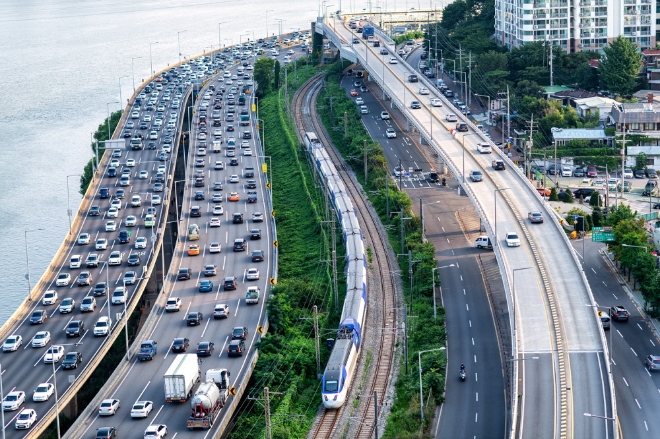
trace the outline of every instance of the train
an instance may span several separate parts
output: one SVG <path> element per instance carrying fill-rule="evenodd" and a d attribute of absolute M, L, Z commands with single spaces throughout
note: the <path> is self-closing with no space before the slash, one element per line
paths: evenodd
<path fill-rule="evenodd" d="M 322 381 L 322 403 L 326 409 L 338 409 L 343 405 L 357 368 L 357 360 L 363 336 L 363 326 L 368 304 L 367 287 L 367 263 L 363 235 L 356 211 L 347 190 L 325 148 L 313 131 L 304 134 L 304 141 L 307 152 L 313 160 L 316 168 L 321 176 L 322 183 L 335 211 L 341 230 L 346 249 L 346 268 L 347 290 L 336 338 L 331 355 L 324 371 Z"/>

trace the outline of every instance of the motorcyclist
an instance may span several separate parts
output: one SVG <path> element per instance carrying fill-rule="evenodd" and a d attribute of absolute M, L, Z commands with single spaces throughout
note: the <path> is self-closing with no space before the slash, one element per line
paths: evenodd
<path fill-rule="evenodd" d="M 461 364 L 460 369 L 461 372 L 465 372 L 465 365 L 463 364 Z"/>

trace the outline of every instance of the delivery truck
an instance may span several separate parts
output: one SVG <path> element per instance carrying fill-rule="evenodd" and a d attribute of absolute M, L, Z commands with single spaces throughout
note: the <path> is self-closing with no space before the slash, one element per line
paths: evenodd
<path fill-rule="evenodd" d="M 193 388 L 200 380 L 201 374 L 198 359 L 196 354 L 183 354 L 176 356 L 164 376 L 164 384 L 165 398 L 167 402 L 184 402 L 190 398 L 193 394 Z"/>

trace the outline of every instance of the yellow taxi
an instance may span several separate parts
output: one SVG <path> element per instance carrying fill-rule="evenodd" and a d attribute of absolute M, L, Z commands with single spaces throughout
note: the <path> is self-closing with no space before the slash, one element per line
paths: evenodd
<path fill-rule="evenodd" d="M 236 202 L 240 200 L 240 198 L 238 192 L 231 192 L 229 196 L 229 201 L 232 202 Z"/>
<path fill-rule="evenodd" d="M 200 253 L 200 246 L 196 244 L 192 244 L 188 247 L 188 251 L 187 252 L 189 256 L 199 255 Z"/>

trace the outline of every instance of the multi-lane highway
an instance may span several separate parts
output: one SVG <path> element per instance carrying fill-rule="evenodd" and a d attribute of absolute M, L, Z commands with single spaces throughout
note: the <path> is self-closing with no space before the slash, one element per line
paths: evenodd
<path fill-rule="evenodd" d="M 516 359 L 535 357 L 533 361 L 519 361 L 515 368 L 519 371 L 517 393 L 522 395 L 517 404 L 519 415 L 512 426 L 523 437 L 552 437 L 569 433 L 580 436 L 613 435 L 612 423 L 594 423 L 584 418 L 581 413 L 603 413 L 611 418 L 613 390 L 607 372 L 604 336 L 594 312 L 583 305 L 590 300 L 589 287 L 569 249 L 569 242 L 555 221 L 532 225 L 526 221 L 527 211 L 541 211 L 549 218 L 552 212 L 532 187 L 507 159 L 503 158 L 508 169 L 496 172 L 490 162 L 500 154 L 478 154 L 477 143 L 485 140 L 467 123 L 467 133 L 452 134 L 456 123 L 448 121 L 452 109 L 444 97 L 422 78 L 419 83 L 410 82 L 411 68 L 390 52 L 385 56 L 362 40 L 352 43 L 356 37 L 342 22 L 332 31 L 328 23 L 316 28 L 338 33 L 345 43 L 345 50 L 353 52 L 370 73 L 370 77 L 383 85 L 391 98 L 436 150 L 462 182 L 463 189 L 468 192 L 495 243 L 495 249 L 505 286 L 511 297 Z M 485 180 L 478 183 L 469 181 L 468 174 L 473 169 L 481 171 Z M 519 246 L 508 247 L 516 241 L 504 237 L 511 232 L 519 236 Z M 554 271 L 562 273 L 576 272 L 575 276 L 553 276 Z M 431 105 L 431 98 L 441 99 L 442 107 Z M 488 359 L 475 356 L 471 364 Z M 422 86 L 429 88 L 429 95 L 420 91 Z"/>
<path fill-rule="evenodd" d="M 81 218 L 75 222 L 71 238 L 64 243 L 60 258 L 53 263 L 44 289 L 33 293 L 39 300 L 24 308 L 24 313 L 10 333 L 22 336 L 22 344 L 15 352 L 5 352 L 2 361 L 3 390 L 5 395 L 12 391 L 25 391 L 26 402 L 20 407 L 35 409 L 38 421 L 54 406 L 55 395 L 43 402 L 33 402 L 33 393 L 40 383 L 54 383 L 57 377 L 57 395 L 61 397 L 101 348 L 107 339 L 104 335 L 94 336 L 97 323 L 107 317 L 115 331 L 118 318 L 122 316 L 127 305 L 131 303 L 145 278 L 147 266 L 152 263 L 157 232 L 163 223 L 163 203 L 167 198 L 167 178 L 171 170 L 171 155 L 177 151 L 183 109 L 189 86 L 173 77 L 170 81 L 154 82 L 140 99 L 142 106 L 136 103 L 128 109 L 120 129 L 120 147 L 107 152 L 80 212 Z M 64 359 L 56 358 L 56 378 L 51 364 L 44 364 L 45 354 L 52 344 L 63 348 L 54 348 L 59 353 L 79 352 L 83 360 L 72 370 L 63 369 Z M 14 430 L 13 424 L 20 410 L 5 412 L 4 428 L 9 436 L 24 436 L 26 432 Z M 79 321 L 84 325 L 75 337 L 68 337 L 66 331 Z M 142 134 L 142 149 L 132 150 L 130 141 Z M 41 296 L 57 296 L 46 304 Z M 106 333 L 98 326 L 98 334 Z"/>
<path fill-rule="evenodd" d="M 203 382 L 206 370 L 224 368 L 230 372 L 232 385 L 242 378 L 250 363 L 252 349 L 259 336 L 256 328 L 263 320 L 272 269 L 270 264 L 273 247 L 270 212 L 267 201 L 266 177 L 261 168 L 262 158 L 252 121 L 243 127 L 240 123 L 241 110 L 245 109 L 252 119 L 250 92 L 243 106 L 238 103 L 244 84 L 251 80 L 251 69 L 238 74 L 238 66 L 205 84 L 195 109 L 190 135 L 191 148 L 187 159 L 186 180 L 177 183 L 183 194 L 178 240 L 168 278 L 173 284 L 167 287 L 168 297 L 161 297 L 156 305 L 157 320 L 149 334 L 141 334 L 143 339 L 152 339 L 158 342 L 158 353 L 152 362 L 132 362 L 127 374 L 101 398 L 112 398 L 121 400 L 121 409 L 113 417 L 99 417 L 92 411 L 90 417 L 80 420 L 75 428 L 76 437 L 91 437 L 99 427 L 110 426 L 116 428 L 119 436 L 125 437 L 154 423 L 167 425 L 170 434 L 186 437 L 192 434 L 187 430 L 186 422 L 191 411 L 188 403 L 166 403 L 162 376 L 178 354 L 170 349 L 175 338 L 188 338 L 188 352 L 195 353 L 199 342 L 206 341 L 215 344 L 210 356 L 200 358 Z M 246 327 L 248 332 L 242 357 L 228 357 L 227 351 L 234 327 Z M 132 405 L 139 400 L 153 401 L 154 409 L 145 420 L 132 419 L 130 413 Z M 257 287 L 260 291 L 259 303 L 246 305 L 246 292 L 249 287 Z M 226 318 L 214 319 L 215 305 L 226 305 Z M 199 325 L 189 326 L 187 320 L 191 313 L 202 313 Z M 178 300 L 179 312 L 166 312 L 165 302 Z M 237 289 L 223 288 L 229 277 L 237 280 Z M 258 270 L 258 280 L 247 280 L 250 267 Z M 180 279 L 179 272 L 186 268 L 191 270 L 190 279 Z M 200 104 L 208 104 L 205 123 L 201 119 Z M 211 281 L 210 291 L 200 292 L 203 281 Z M 213 141 L 222 141 L 220 151 L 214 152 Z M 199 239 L 192 240 L 195 229 L 194 224 L 199 227 Z M 257 262 L 257 250 L 263 251 L 264 261 Z M 245 240 L 245 249 L 241 250 L 235 240 Z M 250 197 L 256 197 L 256 202 L 247 202 Z M 222 126 L 213 126 L 216 118 Z M 200 142 L 205 142 L 206 148 L 200 147 Z M 198 253 L 191 246 L 199 246 Z"/>

